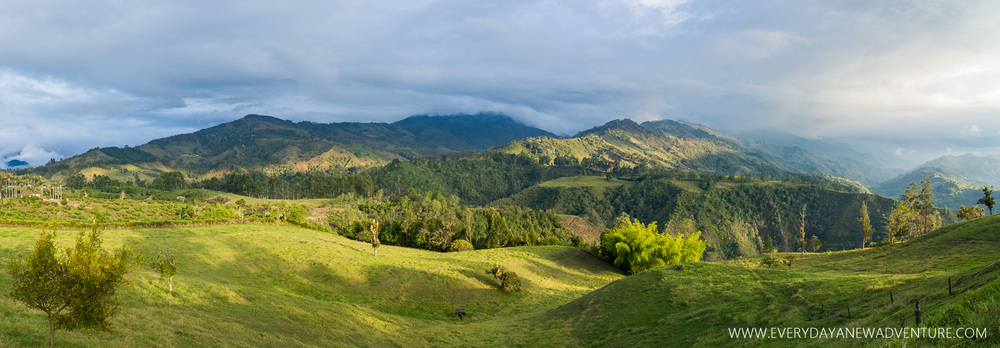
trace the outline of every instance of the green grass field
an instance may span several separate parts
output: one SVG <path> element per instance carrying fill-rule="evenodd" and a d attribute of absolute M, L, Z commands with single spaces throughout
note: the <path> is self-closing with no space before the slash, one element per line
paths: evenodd
<path fill-rule="evenodd" d="M 126 277 L 135 285 L 120 292 L 122 312 L 113 319 L 115 330 L 111 333 L 57 331 L 57 346 L 349 346 L 390 345 L 409 346 L 438 345 L 445 342 L 504 344 L 506 326 L 495 323 L 519 323 L 531 316 L 566 303 L 623 276 L 607 264 L 572 247 L 526 247 L 454 253 L 441 253 L 382 245 L 376 258 L 369 245 L 330 234 L 280 225 L 227 225 L 217 226 L 104 231 L 106 247 L 136 242 L 150 253 L 168 244 L 177 256 L 178 264 L 174 295 L 167 295 L 166 283 L 146 267 Z M 47 325 L 44 314 L 0 296 L 0 346 L 40 346 L 47 340 Z M 25 228 L 0 228 L 0 263 L 6 265 L 11 257 L 30 251 L 39 231 Z M 495 288 L 496 281 L 484 272 L 494 263 L 501 263 L 520 275 L 525 286 L 522 293 L 505 293 Z M 58 231 L 60 246 L 69 247 L 78 231 Z M 8 293 L 11 279 L 5 271 L 0 273 L 0 291 Z M 466 308 L 469 314 L 462 322 L 453 316 L 455 308 Z"/>
<path fill-rule="evenodd" d="M 1000 217 L 953 224 L 901 245 L 873 249 L 798 255 L 792 266 L 760 267 L 759 257 L 718 263 L 687 263 L 682 271 L 668 265 L 625 277 L 605 263 L 577 249 L 559 246 L 506 248 L 456 253 L 440 253 L 382 245 L 376 258 L 369 245 L 330 234 L 280 225 L 234 225 L 105 231 L 105 244 L 111 246 L 134 241 L 150 252 L 168 244 L 179 258 L 173 297 L 167 294 L 165 281 L 145 268 L 128 276 L 135 286 L 121 290 L 122 312 L 114 318 L 115 332 L 58 331 L 58 346 L 627 346 L 891 346 L 1000 346 Z M 740 339 L 728 337 L 728 327 L 780 327 L 833 328 L 914 326 L 913 305 L 919 299 L 925 327 L 985 327 L 990 335 L 985 340 L 779 339 Z M 47 338 L 44 314 L 0 296 L 0 346 L 41 346 Z M 25 228 L 4 228 L 0 230 L 0 262 L 6 264 L 11 256 L 30 250 L 39 231 Z M 523 277 L 524 292 L 502 293 L 485 270 L 494 263 L 503 263 Z M 61 245 L 68 246 L 77 232 L 59 231 Z M 10 276 L 0 271 L 0 291 L 9 292 Z M 455 308 L 466 308 L 470 315 L 462 322 L 452 316 Z M 954 295 L 948 296 L 948 278 L 952 278 Z"/>

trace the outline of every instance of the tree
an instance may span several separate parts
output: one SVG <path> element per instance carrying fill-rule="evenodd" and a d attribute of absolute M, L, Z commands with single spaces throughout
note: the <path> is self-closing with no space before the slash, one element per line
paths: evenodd
<path fill-rule="evenodd" d="M 160 274 L 161 279 L 166 278 L 168 281 L 168 285 L 169 293 L 172 294 L 172 279 L 177 270 L 176 264 L 174 256 L 169 247 L 165 245 L 162 250 L 158 252 L 157 256 L 151 264 L 152 268 Z"/>
<path fill-rule="evenodd" d="M 500 287 L 502 290 L 519 292 L 521 289 L 521 284 L 519 276 L 515 273 L 508 270 L 505 266 L 498 264 L 494 264 L 494 266 L 486 271 L 487 274 L 492 274 L 496 279 L 500 281 Z"/>
<path fill-rule="evenodd" d="M 783 256 L 782 262 L 788 266 L 790 270 L 791 269 L 793 262 L 796 258 L 797 257 L 793 254 L 788 254 Z"/>
<path fill-rule="evenodd" d="M 36 242 L 34 252 L 26 258 L 21 255 L 10 263 L 9 269 L 13 286 L 11 297 L 46 313 L 49 323 L 49 347 L 53 346 L 55 329 L 61 328 L 70 330 L 81 327 L 108 331 L 112 327 L 108 319 L 116 313 L 118 305 L 116 294 L 118 286 L 127 283 L 124 277 L 134 266 L 132 262 L 133 251 L 125 245 L 117 254 L 101 250 L 100 228 L 94 228 L 88 235 L 81 231 L 74 248 L 66 249 L 64 257 L 59 257 L 53 242 L 54 232 L 43 231 Z"/>
<path fill-rule="evenodd" d="M 819 238 L 814 235 L 813 234 L 807 243 L 808 248 L 813 252 L 815 252 L 819 250 L 822 246 L 822 244 Z"/>
<path fill-rule="evenodd" d="M 805 231 L 806 219 L 805 221 L 806 213 L 806 205 L 804 204 L 801 211 L 800 216 L 800 237 L 799 241 L 801 248 L 801 253 L 805 254 L 806 246 Z"/>
<path fill-rule="evenodd" d="M 774 247 L 772 238 L 770 236 L 766 236 L 764 240 L 763 239 L 763 244 L 761 252 L 766 254 L 775 252 L 775 248 Z"/>
<path fill-rule="evenodd" d="M 166 191 L 171 191 L 186 188 L 187 184 L 183 174 L 177 171 L 173 171 L 169 172 L 165 172 L 158 175 L 154 180 L 152 184 L 153 188 Z"/>
<path fill-rule="evenodd" d="M 873 228 L 871 225 L 870 218 L 866 201 L 862 203 L 861 212 L 861 217 L 857 219 L 860 225 L 862 233 L 862 248 L 866 247 L 873 233 Z"/>
<path fill-rule="evenodd" d="M 971 220 L 983 217 L 985 216 L 984 212 L 986 211 L 983 208 L 974 206 L 970 207 L 966 206 L 961 206 L 957 217 L 961 219 Z"/>
<path fill-rule="evenodd" d="M 695 232 L 687 236 L 679 235 L 675 237 L 669 234 L 658 234 L 655 221 L 646 226 L 637 219 L 633 220 L 623 213 L 617 220 L 619 224 L 612 230 L 605 230 L 601 237 L 602 242 L 601 251 L 616 266 L 632 274 L 637 273 L 658 266 L 699 260 L 704 252 L 706 245 L 700 238 L 700 232 Z"/>
<path fill-rule="evenodd" d="M 378 237 L 379 231 L 379 225 L 378 220 L 373 219 L 371 222 L 370 229 L 372 236 L 371 244 L 374 252 L 374 256 L 377 256 L 377 251 L 381 243 L 380 242 Z"/>
<path fill-rule="evenodd" d="M 991 196 L 992 190 L 988 186 L 984 186 L 983 189 L 984 196 L 977 201 L 977 204 L 981 204 L 986 206 L 989 210 L 991 216 L 992 214 L 992 209 L 995 204 L 995 199 Z"/>
<path fill-rule="evenodd" d="M 913 220 L 913 213 L 906 201 L 899 203 L 890 214 L 888 224 L 886 228 L 890 243 L 893 243 L 897 240 L 901 241 L 909 237 L 914 232 Z"/>

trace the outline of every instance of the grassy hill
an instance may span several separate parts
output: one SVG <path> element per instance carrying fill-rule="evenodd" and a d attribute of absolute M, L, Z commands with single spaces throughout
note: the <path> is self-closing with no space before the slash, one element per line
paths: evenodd
<path fill-rule="evenodd" d="M 120 291 L 122 312 L 112 320 L 117 330 L 111 333 L 57 332 L 56 346 L 411 346 L 440 345 L 446 342 L 468 345 L 484 342 L 494 345 L 505 344 L 503 326 L 496 323 L 516 323 L 538 313 L 559 306 L 623 276 L 602 261 L 571 247 L 525 247 L 453 253 L 440 253 L 382 245 L 378 257 L 373 257 L 370 245 L 330 234 L 286 226 L 264 225 L 227 225 L 219 226 L 124 230 L 109 230 L 104 233 L 105 246 L 111 247 L 134 241 L 150 253 L 168 244 L 177 257 L 178 267 L 173 297 L 167 294 L 165 281 L 145 268 L 126 277 L 136 286 Z M 0 346 L 41 346 L 48 339 L 44 314 L 0 296 Z M 6 265 L 12 256 L 30 251 L 39 230 L 22 228 L 0 228 L 0 264 Z M 521 276 L 524 289 L 522 293 L 505 293 L 495 288 L 495 280 L 484 272 L 494 263 L 502 263 Z M 77 231 L 58 231 L 58 247 L 69 247 Z M 5 270 L 0 273 L 0 291 L 6 293 L 10 287 L 10 277 Z M 453 316 L 455 308 L 465 308 L 470 315 L 461 322 Z"/>
<path fill-rule="evenodd" d="M 950 225 L 904 244 L 884 248 L 798 255 L 791 268 L 780 266 L 769 268 L 758 265 L 757 258 L 720 263 L 688 263 L 682 272 L 670 266 L 656 268 L 612 283 L 601 289 L 538 317 L 530 335 L 565 337 L 586 346 L 865 346 L 995 346 L 1000 344 L 1000 274 L 1000 218 L 990 218 Z M 913 304 L 919 300 L 922 313 L 922 327 L 966 327 L 987 328 L 987 340 L 957 340 L 797 339 L 731 339 L 727 328 L 754 327 L 855 328 L 914 327 Z M 948 278 L 953 282 L 954 295 L 948 296 Z"/>
<path fill-rule="evenodd" d="M 954 224 L 900 245 L 882 248 L 799 255 L 791 266 L 760 267 L 757 258 L 715 263 L 686 263 L 682 271 L 667 265 L 625 278 L 608 265 L 576 249 L 565 247 L 524 247 L 443 254 L 384 245 L 376 258 L 368 245 L 329 234 L 285 226 L 237 225 L 159 229 L 105 231 L 106 246 L 135 241 L 149 251 L 168 244 L 178 256 L 179 271 L 173 296 L 167 295 L 164 282 L 146 268 L 129 276 L 135 287 L 121 290 L 122 312 L 113 319 L 116 329 L 112 333 L 57 332 L 58 346 L 675 346 L 910 346 L 939 345 L 990 346 L 1000 344 L 1000 262 L 995 251 L 1000 247 L 1000 217 Z M 729 337 L 728 327 L 878 328 L 914 326 L 913 303 L 920 300 L 924 327 L 982 327 L 990 331 L 986 340 L 778 339 L 739 339 Z M 0 346 L 40 346 L 47 339 L 44 315 L 0 296 Z M 38 230 L 3 227 L 0 231 L 0 262 L 30 249 Z M 526 288 L 520 293 L 504 293 L 494 288 L 495 281 L 484 272 L 494 262 L 503 263 L 522 276 Z M 67 246 L 76 232 L 60 230 L 58 244 Z M 452 317 L 455 308 L 466 308 L 470 315 L 462 322 Z M 0 271 L 0 289 L 9 289 L 10 277 Z M 954 295 L 948 295 L 948 278 L 952 279 Z"/>

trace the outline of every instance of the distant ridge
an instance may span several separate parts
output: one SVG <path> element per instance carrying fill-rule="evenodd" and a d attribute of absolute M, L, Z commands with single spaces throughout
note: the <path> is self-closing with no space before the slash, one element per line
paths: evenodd
<path fill-rule="evenodd" d="M 323 172 L 332 174 L 356 172 L 363 169 L 382 165 L 393 160 L 464 151 L 487 149 L 526 137 L 542 136 L 555 137 L 552 133 L 525 125 L 499 113 L 480 113 L 438 116 L 415 115 L 393 123 L 362 123 L 354 122 L 332 123 L 294 122 L 271 116 L 251 114 L 239 119 L 194 132 L 154 140 L 134 148 L 96 148 L 77 156 L 30 170 L 59 180 L 78 173 L 108 175 L 114 178 L 128 180 L 135 178 L 149 180 L 164 171 L 179 170 L 194 178 L 218 177 L 237 169 L 262 170 L 273 173 Z"/>

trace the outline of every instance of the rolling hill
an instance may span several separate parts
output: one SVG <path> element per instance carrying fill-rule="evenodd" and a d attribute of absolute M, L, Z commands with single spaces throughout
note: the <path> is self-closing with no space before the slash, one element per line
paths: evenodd
<path fill-rule="evenodd" d="M 1000 246 L 1000 217 L 956 223 L 897 246 L 837 252 L 797 254 L 791 266 L 760 266 L 759 258 L 659 267 L 626 278 L 601 261 L 573 247 L 540 246 L 446 253 L 382 246 L 378 257 L 372 256 L 370 245 L 329 234 L 285 226 L 263 225 L 234 225 L 105 231 L 106 245 L 135 241 L 147 252 L 168 244 L 179 258 L 174 295 L 167 294 L 163 280 L 146 268 L 127 276 L 135 286 L 120 291 L 122 310 L 113 320 L 113 332 L 58 331 L 58 346 L 638 346 L 917 346 L 936 345 L 982 347 L 1000 345 L 1000 279 L 996 251 Z M 917 300 L 921 305 L 924 327 L 973 328 L 988 330 L 988 337 L 976 339 L 733 338 L 729 328 L 798 328 L 827 329 L 915 327 L 912 308 Z M 0 346 L 39 346 L 47 340 L 44 314 L 0 296 Z M 37 233 L 36 229 L 0 228 L 0 262 L 7 263 L 9 255 L 29 251 Z M 503 263 L 522 276 L 525 291 L 507 294 L 495 288 L 495 281 L 483 272 L 494 263 Z M 76 232 L 60 231 L 57 243 L 67 246 Z M 455 308 L 465 308 L 470 315 L 461 321 L 453 316 Z M 9 288 L 10 276 L 0 271 L 0 290 Z"/>

